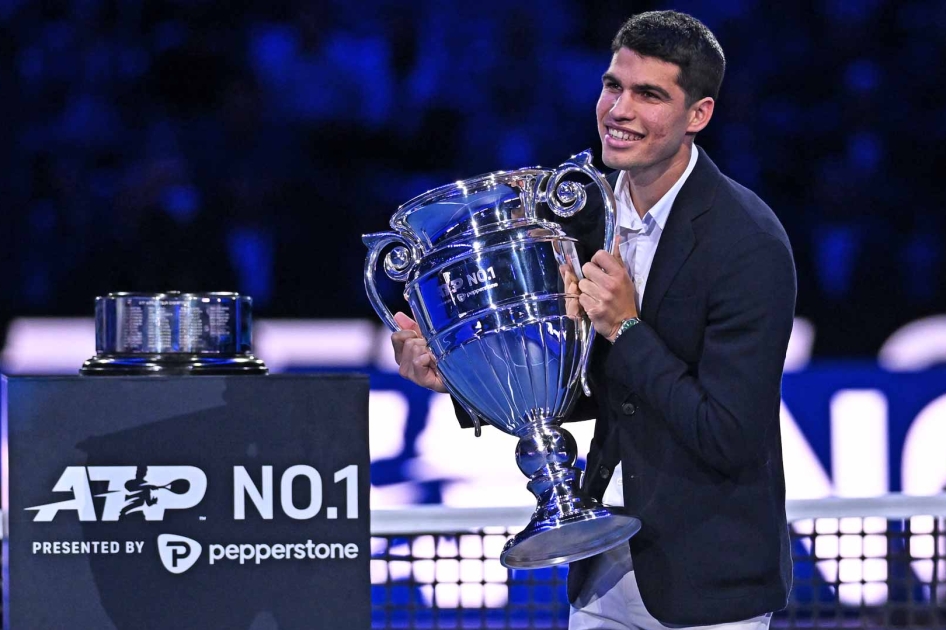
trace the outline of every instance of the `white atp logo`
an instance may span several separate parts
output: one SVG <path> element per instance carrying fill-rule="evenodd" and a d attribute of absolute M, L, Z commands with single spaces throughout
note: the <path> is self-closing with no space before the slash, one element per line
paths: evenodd
<path fill-rule="evenodd" d="M 101 521 L 117 521 L 139 511 L 146 521 L 163 521 L 165 510 L 179 510 L 194 507 L 204 498 L 208 479 L 203 471 L 193 466 L 72 466 L 66 468 L 52 490 L 72 494 L 72 499 L 26 508 L 37 513 L 33 522 L 50 522 L 62 510 L 75 511 L 80 521 L 97 521 L 90 482 L 108 482 L 106 492 L 94 496 L 104 499 Z"/>
<path fill-rule="evenodd" d="M 197 561 L 202 551 L 202 547 L 199 542 L 183 536 L 168 534 L 160 534 L 157 540 L 159 555 L 163 565 L 171 574 L 182 574 L 191 568 Z"/>

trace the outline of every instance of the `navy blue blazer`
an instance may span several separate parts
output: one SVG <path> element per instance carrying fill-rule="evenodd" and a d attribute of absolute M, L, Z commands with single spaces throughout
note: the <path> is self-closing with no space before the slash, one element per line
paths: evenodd
<path fill-rule="evenodd" d="M 796 281 L 792 252 L 785 231 L 769 207 L 749 190 L 723 175 L 701 148 L 699 159 L 672 206 L 652 264 L 640 315 L 642 323 L 627 330 L 613 346 L 599 336 L 593 350 L 589 376 L 594 397 L 580 399 L 570 420 L 597 418 L 582 486 L 600 500 L 616 463 L 622 460 L 625 506 L 644 523 L 640 532 L 629 543 L 644 605 L 660 622 L 700 626 L 740 620 L 784 608 L 791 587 L 792 567 L 785 511 L 785 489 L 779 425 L 781 376 L 794 316 Z M 562 224 L 579 240 L 582 259 L 587 261 L 604 242 L 601 198 Z M 568 600 L 575 601 L 586 578 L 590 560 L 571 563 L 568 579 Z"/>

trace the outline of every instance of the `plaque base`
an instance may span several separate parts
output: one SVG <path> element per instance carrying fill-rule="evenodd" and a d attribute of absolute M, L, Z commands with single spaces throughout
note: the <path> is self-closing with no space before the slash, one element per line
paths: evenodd
<path fill-rule="evenodd" d="M 100 354 L 86 361 L 80 370 L 80 374 L 86 376 L 119 375 L 131 376 L 139 375 L 265 375 L 268 371 L 263 361 L 251 355 L 221 357 L 187 353 L 141 354 L 117 354 Z"/>

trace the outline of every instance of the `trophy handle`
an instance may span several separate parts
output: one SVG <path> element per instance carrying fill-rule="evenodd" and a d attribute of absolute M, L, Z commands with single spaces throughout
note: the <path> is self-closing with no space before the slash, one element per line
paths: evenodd
<path fill-rule="evenodd" d="M 550 176 L 542 198 L 557 216 L 571 217 L 585 206 L 587 195 L 584 186 L 572 181 L 561 181 L 566 174 L 581 172 L 591 178 L 601 193 L 604 206 L 605 234 L 602 248 L 612 253 L 617 252 L 618 244 L 616 240 L 617 210 L 613 190 L 603 174 L 592 165 L 592 154 L 590 150 L 585 150 L 559 166 Z M 591 393 L 588 381 L 588 367 L 595 331 L 586 315 L 582 322 L 581 332 L 582 344 L 580 380 L 585 395 L 590 397 Z"/>
<path fill-rule="evenodd" d="M 402 330 L 378 292 L 375 280 L 375 272 L 378 259 L 383 248 L 392 244 L 399 244 L 384 259 L 384 269 L 390 279 L 400 282 L 406 281 L 413 266 L 420 257 L 419 246 L 401 234 L 390 232 L 385 233 L 375 233 L 363 235 L 362 239 L 369 250 L 364 269 L 364 280 L 366 291 L 372 306 L 379 316 L 392 331 Z M 476 438 L 481 436 L 481 420 L 479 414 L 475 411 L 458 396 L 454 394 L 455 398 L 469 415 L 474 423 Z"/>
<path fill-rule="evenodd" d="M 417 245 L 398 233 L 388 232 L 367 234 L 362 236 L 363 241 L 369 250 L 365 263 L 364 274 L 364 280 L 366 291 L 372 306 L 384 323 L 393 331 L 400 330 L 392 314 L 384 302 L 377 289 L 375 278 L 375 272 L 378 259 L 383 248 L 392 244 L 400 244 L 389 252 L 384 261 L 384 268 L 388 277 L 399 282 L 405 282 L 415 262 L 420 258 Z"/>
<path fill-rule="evenodd" d="M 583 173 L 592 179 L 602 194 L 605 213 L 605 233 L 603 249 L 613 253 L 617 251 L 616 233 L 617 211 L 613 190 L 603 174 L 592 165 L 593 156 L 590 150 L 585 150 L 559 166 L 548 178 L 544 190 L 540 191 L 540 201 L 545 201 L 556 215 L 567 218 L 572 216 L 585 206 L 587 195 L 584 186 L 576 182 L 570 181 L 561 182 L 564 176 L 573 173 Z"/>

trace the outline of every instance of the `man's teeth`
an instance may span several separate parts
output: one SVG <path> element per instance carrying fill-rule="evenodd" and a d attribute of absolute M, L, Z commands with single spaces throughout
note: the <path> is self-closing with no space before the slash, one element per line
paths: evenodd
<path fill-rule="evenodd" d="M 639 140 L 644 137 L 638 134 L 634 134 L 617 129 L 609 128 L 608 131 L 609 135 L 614 138 L 620 140 Z"/>

